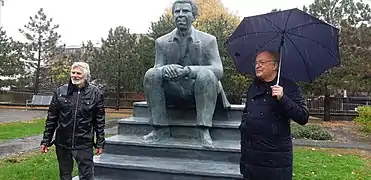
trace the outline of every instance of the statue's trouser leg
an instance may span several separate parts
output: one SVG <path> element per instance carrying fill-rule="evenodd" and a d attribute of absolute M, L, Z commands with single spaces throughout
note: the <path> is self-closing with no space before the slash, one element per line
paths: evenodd
<path fill-rule="evenodd" d="M 150 119 L 149 123 L 153 125 L 154 126 L 166 126 L 169 124 L 166 109 L 165 95 L 163 85 L 163 81 L 162 74 L 161 70 L 153 68 L 151 68 L 146 72 L 143 83 L 144 88 L 144 92 L 148 106 L 149 111 L 151 116 L 150 115 Z"/>
<path fill-rule="evenodd" d="M 204 69 L 206 70 L 201 71 L 197 74 L 194 86 L 194 90 L 196 103 L 197 115 L 197 125 L 203 127 L 211 127 L 212 125 L 212 120 L 214 112 L 217 99 L 218 91 L 218 80 L 212 71 L 208 70 Z"/>

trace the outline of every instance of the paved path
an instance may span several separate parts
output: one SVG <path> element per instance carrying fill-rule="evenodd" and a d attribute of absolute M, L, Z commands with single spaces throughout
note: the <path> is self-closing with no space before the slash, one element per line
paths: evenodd
<path fill-rule="evenodd" d="M 40 135 L 35 135 L 37 136 L 33 136 L 20 139 L 16 139 L 10 140 L 0 144 L 0 158 L 1 158 L 15 154 L 17 154 L 31 150 L 37 149 L 39 147 L 42 136 Z"/>
<path fill-rule="evenodd" d="M 47 116 L 47 109 L 43 110 L 27 110 L 20 108 L 17 109 L 13 108 L 4 108 L 4 106 L 0 106 L 0 123 L 3 123 L 17 121 L 23 121 L 30 120 L 38 118 L 46 118 Z M 116 111 L 112 109 L 106 109 L 106 118 L 109 119 L 123 118 L 132 115 L 132 109 L 122 109 L 118 111 Z"/>
<path fill-rule="evenodd" d="M 25 152 L 32 150 L 35 150 L 39 148 L 41 140 L 42 140 L 42 135 L 34 135 L 36 136 L 32 136 L 24 138 L 18 139 L 14 139 L 0 143 L 0 159 L 9 156 Z M 112 135 L 117 134 L 117 125 L 116 127 L 112 127 L 105 130 L 106 135 Z"/>
<path fill-rule="evenodd" d="M 0 158 L 14 154 L 28 151 L 33 150 L 38 148 L 42 137 L 42 135 L 37 135 L 28 137 L 25 138 L 8 140 L 0 143 Z M 48 115 L 46 110 L 29 110 L 27 111 L 23 109 L 3 108 L 3 106 L 0 110 L 0 123 L 12 122 L 17 121 L 23 121 L 30 120 L 38 118 L 44 118 Z M 117 134 L 117 120 L 110 120 L 106 122 L 106 129 L 105 131 L 107 135 L 113 134 Z M 131 114 L 132 110 L 113 111 L 114 110 L 107 109 L 108 112 L 111 113 L 107 118 L 121 118 Z"/>
<path fill-rule="evenodd" d="M 0 123 L 16 121 L 33 120 L 31 119 L 41 118 L 45 118 L 47 114 L 47 111 L 40 111 L 28 110 L 28 111 L 21 109 L 0 109 Z"/>
<path fill-rule="evenodd" d="M 36 135 L 32 136 L 23 138 L 9 140 L 3 141 L 5 142 L 0 142 L 0 158 L 29 151 L 32 150 L 38 149 L 39 146 L 42 138 L 42 135 Z M 106 121 L 106 125 L 105 134 L 108 135 L 113 135 L 117 134 L 118 131 L 117 126 L 117 120 L 109 120 L 111 121 Z"/>
<path fill-rule="evenodd" d="M 356 149 L 370 151 L 371 153 L 371 145 L 369 144 L 358 142 L 340 142 L 334 141 L 318 140 L 300 139 L 295 139 L 294 141 L 293 139 L 293 144 L 297 146 L 317 147 L 320 148 L 332 148 L 351 149 Z"/>

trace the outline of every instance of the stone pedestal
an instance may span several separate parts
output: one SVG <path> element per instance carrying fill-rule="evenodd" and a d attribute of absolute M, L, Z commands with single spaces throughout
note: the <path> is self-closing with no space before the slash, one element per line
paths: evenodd
<path fill-rule="evenodd" d="M 134 104 L 134 112 L 133 117 L 119 120 L 118 135 L 106 139 L 105 153 L 100 156 L 94 157 L 95 165 L 95 173 L 96 179 L 149 180 L 159 179 L 160 180 L 233 180 L 242 179 L 239 170 L 240 146 L 240 134 L 238 129 L 241 119 L 241 114 L 243 109 L 243 105 L 232 105 L 230 109 L 217 110 L 214 114 L 213 126 L 210 130 L 211 135 L 214 144 L 214 148 L 206 148 L 201 146 L 196 138 L 196 114 L 195 109 L 176 109 L 169 106 L 168 111 L 171 124 L 171 138 L 153 143 L 142 142 L 141 138 L 152 130 L 152 126 L 148 123 L 149 119 L 148 109 L 146 102 L 138 102 Z"/>

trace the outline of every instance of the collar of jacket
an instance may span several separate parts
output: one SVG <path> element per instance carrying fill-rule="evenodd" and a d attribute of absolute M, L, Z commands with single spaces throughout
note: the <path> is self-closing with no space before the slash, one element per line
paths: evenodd
<path fill-rule="evenodd" d="M 74 89 L 78 89 L 76 87 L 76 85 L 72 84 L 72 80 L 70 79 L 68 84 L 68 88 L 67 95 L 71 95 L 73 93 Z M 84 90 L 89 86 L 89 82 L 87 81 L 85 81 L 85 86 L 81 88 L 82 91 L 86 91 Z"/>
<path fill-rule="evenodd" d="M 275 77 L 272 81 L 268 82 L 263 81 L 259 78 L 255 76 L 254 80 L 254 84 L 258 86 L 263 86 L 261 85 L 268 86 L 274 86 L 276 84 L 278 76 Z"/>
<path fill-rule="evenodd" d="M 196 33 L 196 29 L 192 26 L 191 25 L 190 34 L 188 37 L 188 40 L 196 41 L 197 40 Z M 181 39 L 179 35 L 178 34 L 178 30 L 176 27 L 171 33 L 171 41 L 179 40 Z"/>

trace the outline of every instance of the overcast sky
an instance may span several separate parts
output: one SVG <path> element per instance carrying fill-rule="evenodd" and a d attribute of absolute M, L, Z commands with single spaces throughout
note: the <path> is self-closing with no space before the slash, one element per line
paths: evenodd
<path fill-rule="evenodd" d="M 0 10 L 0 14 L 1 24 L 10 36 L 17 40 L 23 40 L 23 36 L 19 33 L 18 29 L 23 27 L 29 20 L 29 16 L 36 14 L 39 8 L 43 8 L 49 17 L 54 18 L 54 21 L 60 25 L 58 31 L 62 36 L 62 42 L 68 45 L 79 45 L 83 41 L 92 40 L 94 43 L 100 41 L 100 38 L 107 36 L 109 28 L 114 28 L 121 25 L 130 28 L 131 32 L 140 33 L 146 33 L 151 22 L 157 20 L 167 6 L 173 2 L 173 0 L 5 0 L 4 5 Z M 268 12 L 274 8 L 281 9 L 300 8 L 313 2 L 315 0 L 261 0 L 253 2 L 253 0 L 222 0 L 225 6 L 230 10 L 238 12 L 239 15 L 244 16 L 255 15 Z"/>

